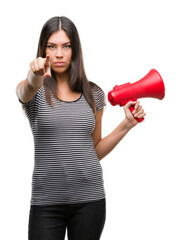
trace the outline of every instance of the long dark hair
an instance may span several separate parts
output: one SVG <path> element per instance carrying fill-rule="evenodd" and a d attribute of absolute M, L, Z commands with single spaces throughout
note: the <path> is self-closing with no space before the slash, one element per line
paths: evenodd
<path fill-rule="evenodd" d="M 69 85 L 71 89 L 76 92 L 82 92 L 84 95 L 87 101 L 93 110 L 93 111 L 96 116 L 96 107 L 92 91 L 93 88 L 98 86 L 94 83 L 89 81 L 88 80 L 85 73 L 82 55 L 81 45 L 78 32 L 76 27 L 72 21 L 66 17 L 58 17 L 58 16 L 50 19 L 45 23 L 43 27 L 40 35 L 37 53 L 37 57 L 41 57 L 46 58 L 46 52 L 47 42 L 49 38 L 52 34 L 60 29 L 64 30 L 68 36 L 70 40 L 72 49 L 72 55 L 71 64 L 69 70 Z M 51 91 L 55 97 L 58 101 L 57 92 L 57 84 L 55 74 L 51 69 L 52 74 L 52 78 L 48 78 L 44 80 L 46 98 L 49 104 L 53 105 L 51 98 Z"/>

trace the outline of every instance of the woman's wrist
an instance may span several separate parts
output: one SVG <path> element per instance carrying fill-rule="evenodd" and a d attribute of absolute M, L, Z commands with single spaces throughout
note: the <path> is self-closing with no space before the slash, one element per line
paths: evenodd
<path fill-rule="evenodd" d="M 31 89 L 36 90 L 40 89 L 43 85 L 44 81 L 43 77 L 42 76 L 38 76 L 34 74 L 32 70 L 30 69 L 28 73 L 27 80 L 28 85 Z"/>
<path fill-rule="evenodd" d="M 132 129 L 133 127 L 137 125 L 136 121 L 130 121 L 129 119 L 125 118 L 122 123 L 124 124 L 124 128 L 128 130 L 128 131 Z"/>

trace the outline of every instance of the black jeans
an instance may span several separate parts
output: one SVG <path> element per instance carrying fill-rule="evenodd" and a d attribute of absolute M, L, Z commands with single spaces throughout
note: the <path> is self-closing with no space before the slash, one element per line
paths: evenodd
<path fill-rule="evenodd" d="M 72 204 L 61 205 L 43 206 L 38 206 L 32 205 L 30 209 L 29 226 L 29 240 L 64 240 L 66 231 L 67 230 L 68 240 L 99 240 L 104 226 L 106 214 L 106 203 L 105 199 L 101 199 L 101 200 L 84 203 Z"/>

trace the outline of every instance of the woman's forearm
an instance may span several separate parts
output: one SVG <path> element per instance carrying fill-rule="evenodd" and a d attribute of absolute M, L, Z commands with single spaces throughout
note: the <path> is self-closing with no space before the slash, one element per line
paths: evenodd
<path fill-rule="evenodd" d="M 106 155 L 110 153 L 115 147 L 122 139 L 128 132 L 133 126 L 129 124 L 129 122 L 125 119 L 108 135 L 99 141 L 97 145 L 95 146 L 95 150 L 99 160 L 103 159 Z"/>

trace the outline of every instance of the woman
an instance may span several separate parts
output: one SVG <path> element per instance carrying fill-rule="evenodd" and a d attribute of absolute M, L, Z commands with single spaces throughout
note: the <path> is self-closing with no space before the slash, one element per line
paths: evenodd
<path fill-rule="evenodd" d="M 102 170 L 99 160 L 103 159 L 114 148 L 130 129 L 137 125 L 137 122 L 130 112 L 129 107 L 135 105 L 134 116 L 140 118 L 145 116 L 144 111 L 138 102 L 129 102 L 124 108 L 125 114 L 125 118 L 113 132 L 103 139 L 101 137 L 101 122 L 105 100 L 104 93 L 100 87 L 93 83 L 87 80 L 83 64 L 81 47 L 78 33 L 74 24 L 67 17 L 53 17 L 46 22 L 41 31 L 36 59 L 31 62 L 29 71 L 26 79 L 18 84 L 16 91 L 19 99 L 22 104 L 30 123 L 34 138 L 35 152 L 35 163 L 32 184 L 32 193 L 29 224 L 29 240 L 63 240 L 67 228 L 68 240 L 99 240 L 105 223 L 105 194 L 103 181 Z"/>

